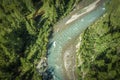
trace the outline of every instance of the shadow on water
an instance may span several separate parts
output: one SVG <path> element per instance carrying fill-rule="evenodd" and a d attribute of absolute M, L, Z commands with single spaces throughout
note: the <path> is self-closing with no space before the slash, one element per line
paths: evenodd
<path fill-rule="evenodd" d="M 47 52 L 46 57 L 47 57 L 47 59 L 50 54 L 50 52 L 48 50 L 49 49 L 52 47 L 53 43 L 54 42 L 49 42 L 47 47 Z"/>
<path fill-rule="evenodd" d="M 53 43 L 51 40 L 53 37 L 53 28 L 51 28 L 50 35 L 48 37 L 49 43 L 48 41 L 47 47 L 47 51 L 46 56 L 47 58 L 50 53 L 48 51 L 51 47 Z"/>
<path fill-rule="evenodd" d="M 53 80 L 53 76 L 54 68 L 50 67 L 52 68 L 48 68 L 45 72 L 42 73 L 42 80 Z"/>

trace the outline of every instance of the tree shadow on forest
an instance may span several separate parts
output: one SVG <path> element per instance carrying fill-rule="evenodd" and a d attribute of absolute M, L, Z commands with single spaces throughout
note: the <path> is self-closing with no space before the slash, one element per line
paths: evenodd
<path fill-rule="evenodd" d="M 11 32 L 10 33 L 5 35 L 5 36 L 3 37 L 8 38 L 8 42 L 5 44 L 9 47 L 7 48 L 11 48 L 15 50 L 15 53 L 21 53 L 19 55 L 23 57 L 25 57 L 25 54 L 24 53 L 27 47 L 31 45 L 29 44 L 34 44 L 36 39 L 36 37 L 32 35 L 29 34 L 26 28 L 26 26 L 24 22 L 22 22 L 18 25 L 22 26 L 19 28 L 11 30 L 13 31 Z"/>

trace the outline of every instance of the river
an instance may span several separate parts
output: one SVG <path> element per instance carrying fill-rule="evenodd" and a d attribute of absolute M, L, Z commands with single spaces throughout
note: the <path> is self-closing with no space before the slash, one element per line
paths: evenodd
<path fill-rule="evenodd" d="M 73 74 L 69 74 L 69 70 L 66 69 L 71 69 L 68 65 L 70 64 L 68 63 L 74 62 L 72 61 L 76 58 L 65 60 L 67 57 L 64 56 L 68 55 L 69 57 L 69 48 L 72 49 L 68 46 L 67 45 L 71 42 L 73 42 L 75 38 L 79 35 L 89 26 L 94 22 L 101 16 L 105 13 L 105 4 L 104 0 L 96 0 L 96 1 L 86 7 L 81 10 L 76 10 L 74 14 L 69 14 L 71 15 L 61 21 L 63 22 L 61 24 L 60 22 L 57 26 L 56 24 L 57 27 L 53 34 L 53 36 L 49 43 L 50 44 L 50 48 L 48 50 L 48 60 L 47 58 L 48 65 L 48 69 L 51 73 L 53 77 L 53 79 L 51 80 L 76 80 L 75 76 Z M 73 68 L 72 72 L 70 73 L 74 73 L 74 66 L 75 64 L 73 65 L 74 64 L 70 65 L 70 67 L 72 66 Z M 68 52 L 65 51 L 65 48 L 68 48 Z M 74 54 L 75 56 L 75 53 Z M 69 60 L 71 61 L 68 61 Z"/>

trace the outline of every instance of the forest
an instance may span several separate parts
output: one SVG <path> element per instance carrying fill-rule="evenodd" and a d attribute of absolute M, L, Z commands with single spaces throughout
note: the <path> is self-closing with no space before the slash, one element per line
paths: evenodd
<path fill-rule="evenodd" d="M 72 6 L 80 1 L 81 0 L 68 0 L 70 1 L 64 0 L 0 0 L 0 80 L 40 80 L 42 79 L 42 75 L 36 70 L 36 67 L 40 60 L 44 57 L 46 57 L 48 41 L 49 41 L 49 38 L 52 34 L 53 29 L 53 25 L 60 19 L 64 17 L 75 7 Z"/>
<path fill-rule="evenodd" d="M 78 80 L 119 80 L 120 78 L 120 21 L 120 14 L 119 16 L 120 10 L 120 2 L 119 0 L 113 1 L 115 0 L 111 0 L 106 6 L 106 10 L 107 9 L 105 14 L 93 24 L 84 31 L 80 36 L 82 38 L 81 42 L 80 47 L 77 53 L 77 68 L 76 72 L 78 73 Z"/>
<path fill-rule="evenodd" d="M 52 37 L 53 29 L 54 24 L 69 14 L 74 8 L 81 0 L 0 0 L 0 80 L 42 80 L 43 78 L 42 74 L 40 74 L 36 68 L 38 64 L 42 59 L 43 58 L 47 56 L 47 50 L 48 46 L 49 38 Z M 77 53 L 75 54 L 79 57 L 77 57 L 77 69 L 76 71 L 78 75 L 78 80 L 119 80 L 120 78 L 120 24 L 120 14 L 119 16 L 120 10 L 120 0 L 112 0 L 107 4 L 106 8 L 107 10 L 105 14 L 98 20 L 84 31 L 81 35 L 82 39 L 80 47 Z M 40 71 L 44 71 L 44 67 L 43 69 Z"/>

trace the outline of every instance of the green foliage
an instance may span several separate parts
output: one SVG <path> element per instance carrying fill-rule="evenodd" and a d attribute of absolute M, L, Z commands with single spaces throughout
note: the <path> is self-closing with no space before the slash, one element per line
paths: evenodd
<path fill-rule="evenodd" d="M 120 27 L 119 19 L 120 8 L 119 4 L 120 2 L 119 0 L 113 1 L 115 0 L 111 0 L 109 4 L 107 6 L 107 12 L 103 15 L 104 16 L 84 31 L 83 35 L 81 36 L 82 38 L 82 40 L 78 53 L 77 52 L 78 57 L 77 62 L 78 60 L 78 70 L 77 72 L 79 76 L 79 80 L 83 79 L 86 80 L 119 80 L 120 78 L 120 66 L 119 68 L 120 62 Z"/>
<path fill-rule="evenodd" d="M 41 57 L 45 57 L 46 55 L 47 49 L 48 39 L 51 34 L 53 25 L 62 17 L 63 17 L 69 13 L 73 8 L 73 6 L 77 0 L 76 1 L 72 0 L 67 1 L 65 0 L 20 0 L 0 0 L 0 80 L 40 80 L 43 78 L 39 74 L 36 69 L 36 65 L 38 64 L 41 59 Z"/>

